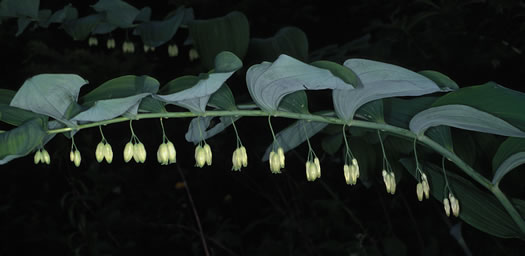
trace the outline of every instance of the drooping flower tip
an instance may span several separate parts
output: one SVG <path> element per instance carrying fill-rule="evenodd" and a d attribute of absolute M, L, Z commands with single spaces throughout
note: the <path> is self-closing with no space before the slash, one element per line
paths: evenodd
<path fill-rule="evenodd" d="M 48 166 L 50 163 L 50 156 L 47 150 L 43 149 L 42 150 L 42 162 L 47 164 Z"/>
<path fill-rule="evenodd" d="M 99 162 L 99 163 L 103 161 L 105 152 L 105 147 L 103 142 L 102 141 L 97 145 L 96 149 L 95 154 L 97 162 Z"/>
<path fill-rule="evenodd" d="M 134 159 L 134 146 L 132 142 L 130 140 L 125 146 L 123 153 L 124 160 L 126 163 L 130 161 L 133 157 Z"/>
<path fill-rule="evenodd" d="M 168 147 L 166 143 L 162 143 L 159 147 L 157 153 L 157 158 L 158 162 L 162 165 L 167 165 L 169 162 L 169 154 Z"/>
<path fill-rule="evenodd" d="M 169 141 L 166 143 L 168 150 L 168 162 L 169 164 L 174 163 L 176 163 L 176 151 L 174 145 L 171 141 Z"/>
<path fill-rule="evenodd" d="M 444 198 L 443 201 L 444 209 L 447 216 L 450 216 L 450 205 L 449 200 L 448 198 Z"/>
<path fill-rule="evenodd" d="M 269 159 L 270 169 L 273 174 L 281 173 L 281 159 L 279 155 L 279 154 L 272 150 L 269 155 Z"/>
<path fill-rule="evenodd" d="M 41 162 L 42 160 L 42 154 L 41 150 L 40 150 L 36 151 L 36 152 L 34 156 L 34 163 L 37 164 Z"/>
<path fill-rule="evenodd" d="M 168 56 L 170 57 L 174 57 L 178 56 L 179 50 L 177 45 L 175 44 L 171 44 L 169 45 L 168 46 Z"/>
<path fill-rule="evenodd" d="M 198 167 L 202 168 L 206 163 L 206 153 L 201 145 L 197 145 L 195 149 L 195 159 L 196 163 L 195 166 Z"/>
<path fill-rule="evenodd" d="M 452 193 L 449 193 L 450 205 L 450 207 L 454 216 L 457 217 L 459 216 L 460 207 L 459 206 L 459 202 Z"/>
<path fill-rule="evenodd" d="M 423 185 L 421 182 L 417 184 L 416 189 L 417 196 L 419 201 L 422 201 L 423 199 Z"/>
<path fill-rule="evenodd" d="M 110 164 L 112 163 L 113 157 L 113 153 L 111 145 L 108 143 L 107 142 L 104 146 L 104 158 L 105 158 L 107 163 Z"/>

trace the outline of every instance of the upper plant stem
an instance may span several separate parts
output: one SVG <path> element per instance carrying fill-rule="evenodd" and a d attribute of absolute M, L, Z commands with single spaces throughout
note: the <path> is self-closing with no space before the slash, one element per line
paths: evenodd
<path fill-rule="evenodd" d="M 376 123 L 367 121 L 355 120 L 347 122 L 336 117 L 330 116 L 307 114 L 278 111 L 274 111 L 271 115 L 275 117 L 281 117 L 293 119 L 304 120 L 352 126 L 377 130 L 394 134 L 411 139 L 416 139 L 421 143 L 431 148 L 454 163 L 467 175 L 494 194 L 520 229 L 524 237 L 525 235 L 525 222 L 504 193 L 496 186 L 483 176 L 477 172 L 454 153 L 442 146 L 425 135 L 416 135 L 412 131 L 382 123 Z M 269 113 L 261 110 L 240 110 L 226 111 L 218 110 L 216 111 L 208 111 L 204 113 L 181 112 L 153 113 L 137 114 L 134 120 L 156 118 L 182 118 L 202 116 L 212 116 L 216 117 L 227 116 L 260 117 L 268 117 Z M 71 127 L 48 130 L 48 134 L 52 134 L 61 133 L 115 123 L 127 121 L 132 119 L 126 117 L 118 117 L 118 118 L 85 124 L 72 128 Z"/>

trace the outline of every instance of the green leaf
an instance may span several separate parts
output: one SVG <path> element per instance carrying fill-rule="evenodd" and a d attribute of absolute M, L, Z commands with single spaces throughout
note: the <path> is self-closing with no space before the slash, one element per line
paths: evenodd
<path fill-rule="evenodd" d="M 14 96 L 15 96 L 16 92 L 11 90 L 5 89 L 0 89 L 0 121 L 16 126 L 18 126 L 27 121 L 31 119 L 40 118 L 44 123 L 47 122 L 48 118 L 47 116 L 35 113 L 15 107 L 8 106 Z"/>
<path fill-rule="evenodd" d="M 429 128 L 435 126 L 444 125 L 469 130 L 506 136 L 525 137 L 525 133 L 514 126 L 492 114 L 478 110 L 478 109 L 465 105 L 454 104 L 429 108 L 415 115 L 410 122 L 410 130 L 417 134 L 422 134 Z"/>
<path fill-rule="evenodd" d="M 436 83 L 440 88 L 445 89 L 449 89 L 454 91 L 459 89 L 459 88 L 456 82 L 455 82 L 447 76 L 439 72 L 431 70 L 426 70 L 422 71 L 419 71 L 418 73 L 428 78 Z"/>
<path fill-rule="evenodd" d="M 70 122 L 66 120 L 65 114 L 71 103 L 77 101 L 80 88 L 88 82 L 78 75 L 68 74 L 41 74 L 28 79 L 24 83 L 13 98 L 10 104 L 11 106 L 16 107 L 52 117 L 68 125 L 74 125 Z"/>
<path fill-rule="evenodd" d="M 105 82 L 82 97 L 81 98 L 82 105 L 90 107 L 97 101 L 110 99 L 123 98 L 133 96 L 142 93 L 157 93 L 159 89 L 159 82 L 155 78 L 145 75 L 141 76 L 127 75 L 109 80 Z"/>
<path fill-rule="evenodd" d="M 87 38 L 90 34 L 96 27 L 104 18 L 104 14 L 95 14 L 77 19 L 70 20 L 68 21 L 64 21 L 63 26 L 64 30 L 75 40 L 83 40 Z"/>
<path fill-rule="evenodd" d="M 423 97 L 418 97 L 407 99 L 391 98 L 383 99 L 384 111 L 385 119 L 386 123 L 402 128 L 407 129 L 409 128 L 409 123 L 413 116 L 419 112 L 431 106 L 431 105 L 438 97 L 426 96 L 421 96 Z"/>
<path fill-rule="evenodd" d="M 356 88 L 360 88 L 363 87 L 362 83 L 361 81 L 353 71 L 345 66 L 339 64 L 331 61 L 330 61 L 321 60 L 310 63 L 310 65 L 320 68 L 329 70 L 333 75 L 338 77 L 344 81 L 346 83 L 352 85 Z"/>
<path fill-rule="evenodd" d="M 198 78 L 187 76 L 183 78 L 173 80 L 161 89 L 161 93 L 170 92 L 166 95 L 153 95 L 154 98 L 169 104 L 174 104 L 188 109 L 193 112 L 200 113 L 205 112 L 206 106 L 211 95 L 216 92 L 231 75 L 237 70 L 242 67 L 242 61 L 231 52 L 222 52 L 216 56 L 216 70 L 209 74 L 205 74 Z M 195 85 L 191 83 L 196 82 Z"/>
<path fill-rule="evenodd" d="M 444 126 L 435 126 L 437 127 L 432 127 L 428 129 L 427 133 L 426 133 L 428 137 L 435 141 L 446 148 L 448 150 L 452 152 L 454 151 L 453 148 L 453 144 L 450 127 Z"/>
<path fill-rule="evenodd" d="M 300 90 L 284 96 L 279 105 L 279 109 L 285 111 L 297 113 L 307 114 L 309 113 L 308 108 L 308 100 L 306 92 L 302 90 Z"/>
<path fill-rule="evenodd" d="M 342 89 L 353 89 L 353 87 L 345 82 L 339 77 L 334 75 L 328 70 L 306 64 L 286 55 L 281 55 L 274 63 L 265 62 L 251 66 L 248 70 L 246 75 L 246 79 L 249 91 L 252 98 L 261 109 L 267 112 L 271 112 L 276 111 L 283 97 L 291 93 L 301 90 L 312 90 L 333 89 L 337 88 Z"/>
<path fill-rule="evenodd" d="M 151 17 L 152 10 L 151 9 L 149 6 L 147 6 L 141 9 L 140 10 L 135 19 L 137 21 L 142 22 L 146 22 L 150 21 Z"/>
<path fill-rule="evenodd" d="M 48 21 L 49 21 L 52 14 L 52 11 L 48 9 L 41 9 L 43 10 L 39 10 L 38 19 L 37 21 L 39 26 L 46 28 L 47 28 L 49 24 Z"/>
<path fill-rule="evenodd" d="M 233 120 L 234 121 L 238 120 L 241 117 L 234 117 L 226 116 L 218 118 L 219 122 L 214 124 L 211 128 L 210 125 L 214 117 L 204 116 L 206 117 L 201 117 L 193 118 L 189 125 L 187 133 L 185 134 L 185 138 L 188 142 L 192 142 L 196 144 L 204 139 L 210 138 L 221 132 L 231 125 Z"/>
<path fill-rule="evenodd" d="M 117 26 L 106 22 L 99 22 L 96 27 L 92 30 L 91 35 L 107 34 L 117 29 Z"/>
<path fill-rule="evenodd" d="M 142 99 L 158 91 L 159 83 L 156 79 L 148 76 L 141 76 L 127 75 L 110 80 L 104 83 L 83 97 L 84 105 L 91 107 L 75 116 L 72 120 L 83 121 L 90 121 L 94 122 L 111 119 L 125 114 L 136 115 L 138 112 L 139 105 Z"/>
<path fill-rule="evenodd" d="M 485 191 L 480 190 L 478 187 L 468 180 L 453 173 L 447 172 L 447 178 L 452 191 L 459 201 L 461 209 L 459 217 L 465 222 L 482 231 L 495 236 L 503 238 L 524 238 L 525 234 L 521 234 L 519 229 L 512 219 L 498 201 L 495 196 Z M 442 203 L 444 197 L 443 190 L 445 183 L 441 168 L 432 163 L 420 163 L 429 180 L 432 196 Z M 400 159 L 402 164 L 415 178 L 415 164 L 413 159 Z"/>
<path fill-rule="evenodd" d="M 266 151 L 261 161 L 268 161 L 269 153 L 273 150 L 277 150 L 278 146 L 282 147 L 284 152 L 288 152 L 289 150 L 293 149 L 301 144 L 306 141 L 306 139 L 311 137 L 319 132 L 327 126 L 327 123 L 317 122 L 313 121 L 299 120 L 294 123 L 277 134 L 276 135 L 277 144 L 275 141 L 267 147 Z"/>
<path fill-rule="evenodd" d="M 245 14 L 235 11 L 229 13 L 225 16 L 206 20 L 195 20 L 189 24 L 189 31 L 190 35 L 202 61 L 203 66 L 208 69 L 212 68 L 214 64 L 214 59 L 217 54 L 223 51 L 230 51 L 242 59 L 244 58 L 248 47 L 249 39 L 249 24 Z"/>
<path fill-rule="evenodd" d="M 273 37 L 267 38 L 251 38 L 248 50 L 248 56 L 259 61 L 273 61 L 278 58 L 279 55 L 284 54 L 305 62 L 308 57 L 308 41 L 305 33 L 300 29 L 296 27 L 282 27 Z"/>
<path fill-rule="evenodd" d="M 415 116 L 411 123 L 411 131 L 423 132 L 426 128 L 437 125 L 446 125 L 464 129 L 507 136 L 525 137 L 525 115 L 523 115 L 523 109 L 525 109 L 525 94 L 520 92 L 509 89 L 492 82 L 486 84 L 462 88 L 441 97 L 433 104 L 431 108 L 424 111 Z"/>
<path fill-rule="evenodd" d="M 139 112 L 159 113 L 163 113 L 167 112 L 163 102 L 157 100 L 152 98 L 152 96 L 147 96 L 141 100 L 139 107 Z"/>
<path fill-rule="evenodd" d="M 0 121 L 16 126 L 18 126 L 27 121 L 31 119 L 39 118 L 40 119 L 44 122 L 48 120 L 47 116 L 35 113 L 25 110 L 7 105 L 0 104 Z"/>
<path fill-rule="evenodd" d="M 334 155 L 340 148 L 342 144 L 343 140 L 343 138 L 342 133 L 336 133 L 338 134 L 329 135 L 324 137 L 321 143 L 323 150 L 327 153 L 331 155 Z"/>
<path fill-rule="evenodd" d="M 145 45 L 152 47 L 157 47 L 167 42 L 172 39 L 175 34 L 180 26 L 184 18 L 185 12 L 183 6 L 177 9 L 176 15 L 162 21 L 150 21 L 142 23 L 134 30 L 133 34 L 140 36 Z"/>
<path fill-rule="evenodd" d="M 24 33 L 23 32 L 31 22 L 32 20 L 30 18 L 24 17 L 19 17 L 17 20 L 18 29 L 16 35 L 14 35 L 18 37 L 20 34 Z"/>
<path fill-rule="evenodd" d="M 514 138 L 510 137 L 505 140 L 499 147 L 492 161 L 492 168 L 494 175 L 492 182 L 494 184 L 498 184 L 505 175 L 512 170 L 518 166 L 525 163 L 525 139 L 521 138 Z"/>
<path fill-rule="evenodd" d="M 36 19 L 38 16 L 39 5 L 40 1 L 38 0 L 2 0 L 0 3 L 0 16 L 7 17 L 28 17 Z"/>
<path fill-rule="evenodd" d="M 16 158 L 22 157 L 28 154 L 42 143 L 42 141 L 46 133 L 42 128 L 42 121 L 39 119 L 34 119 L 29 121 L 18 127 L 6 132 L 0 134 L 0 164 L 4 164 Z"/>
<path fill-rule="evenodd" d="M 105 13 L 105 17 L 108 22 L 121 28 L 126 28 L 130 27 L 140 11 L 136 8 L 129 4 L 123 1 L 119 0 L 99 0 L 96 4 L 91 6 L 98 12 L 102 12 Z"/>
<path fill-rule="evenodd" d="M 441 91 L 440 87 L 436 85 L 433 81 L 419 74 L 404 68 L 395 65 L 364 59 L 349 59 L 343 64 L 354 72 L 362 83 L 363 87 L 357 87 L 353 90 L 333 90 L 333 96 L 334 106 L 338 117 L 349 122 L 353 118 L 356 110 L 364 104 L 373 100 L 391 97 L 402 96 L 418 96 Z"/>
<path fill-rule="evenodd" d="M 232 92 L 226 83 L 224 83 L 220 88 L 219 90 L 218 90 L 210 96 L 208 103 L 211 106 L 219 109 L 228 110 L 232 111 L 237 109 L 235 102 L 235 100 Z"/>
<path fill-rule="evenodd" d="M 383 109 L 383 103 L 382 99 L 378 99 L 380 100 L 375 100 L 367 103 L 362 106 L 356 111 L 356 115 L 368 121 L 371 121 L 379 123 L 385 123 Z"/>
<path fill-rule="evenodd" d="M 16 93 L 15 91 L 6 89 L 0 89 L 0 105 L 9 105 L 12 99 Z"/>
<path fill-rule="evenodd" d="M 99 121 L 112 119 L 125 114 L 135 116 L 138 112 L 138 108 L 141 100 L 148 96 L 152 93 L 140 93 L 132 96 L 120 98 L 116 98 L 104 100 L 99 100 L 95 102 L 93 106 L 75 116 L 72 120 L 79 121 L 95 122 Z"/>
<path fill-rule="evenodd" d="M 73 20 L 78 18 L 78 13 L 77 9 L 70 4 L 67 4 L 63 9 L 59 10 L 54 13 L 53 14 L 46 23 L 46 24 L 55 23 L 61 23 L 65 21 L 68 21 Z"/>

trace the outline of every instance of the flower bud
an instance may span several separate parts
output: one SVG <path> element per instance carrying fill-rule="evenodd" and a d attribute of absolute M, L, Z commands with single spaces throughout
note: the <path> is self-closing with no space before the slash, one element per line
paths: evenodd
<path fill-rule="evenodd" d="M 457 217 L 459 216 L 459 203 L 457 199 L 456 199 L 452 193 L 449 193 L 450 205 L 454 216 Z"/>
<path fill-rule="evenodd" d="M 443 201 L 445 211 L 447 216 L 450 216 L 450 206 L 448 198 L 444 198 Z"/>
<path fill-rule="evenodd" d="M 236 171 L 240 171 L 240 170 L 242 166 L 242 153 L 240 149 L 241 148 L 237 148 L 233 153 L 232 158 L 232 170 Z"/>
<path fill-rule="evenodd" d="M 96 149 L 95 154 L 97 162 L 99 162 L 103 161 L 104 157 L 104 147 L 105 147 L 103 142 L 101 142 L 97 145 Z"/>
<path fill-rule="evenodd" d="M 394 172 L 390 172 L 390 192 L 393 196 L 395 194 L 396 188 L 396 183 L 395 176 Z"/>
<path fill-rule="evenodd" d="M 42 154 L 41 150 L 40 150 L 36 151 L 36 152 L 34 156 L 34 163 L 36 164 L 40 163 L 41 160 L 42 162 Z"/>
<path fill-rule="evenodd" d="M 271 150 L 269 159 L 270 167 L 271 172 L 275 174 L 277 173 L 281 173 L 280 169 L 281 169 L 280 159 L 279 154 L 274 151 L 272 151 Z"/>
<path fill-rule="evenodd" d="M 358 165 L 351 165 L 350 168 L 351 173 L 352 185 L 355 185 L 357 182 L 357 180 L 359 176 L 359 169 Z"/>
<path fill-rule="evenodd" d="M 391 177 L 387 171 L 385 170 L 383 170 L 382 173 L 383 178 L 386 188 L 387 193 L 390 193 L 391 189 L 391 185 L 390 178 Z"/>
<path fill-rule="evenodd" d="M 144 52 L 147 53 L 150 49 L 151 48 L 147 45 L 144 45 L 143 48 L 144 48 Z"/>
<path fill-rule="evenodd" d="M 138 160 L 141 162 L 139 163 L 143 163 L 145 162 L 147 153 L 144 145 L 142 142 L 140 142 L 136 145 L 138 145 L 138 151 L 139 149 L 138 153 L 139 151 Z"/>
<path fill-rule="evenodd" d="M 212 152 L 210 147 L 206 142 L 203 147 L 204 153 L 205 151 L 205 157 L 206 163 L 209 167 L 212 163 Z"/>
<path fill-rule="evenodd" d="M 196 49 L 192 48 L 193 49 L 190 49 L 188 54 L 190 62 L 191 62 L 199 58 L 199 55 Z"/>
<path fill-rule="evenodd" d="M 345 164 L 343 168 L 344 172 L 345 180 L 348 185 L 352 184 L 351 174 L 350 167 L 349 165 Z"/>
<path fill-rule="evenodd" d="M 203 147 L 199 145 L 195 147 L 195 155 L 196 165 L 194 165 L 201 168 L 205 165 L 206 161 L 206 153 Z"/>
<path fill-rule="evenodd" d="M 168 46 L 168 53 L 169 57 L 174 57 L 178 56 L 178 51 L 179 53 L 178 46 L 175 44 L 173 44 Z"/>
<path fill-rule="evenodd" d="M 429 199 L 429 192 L 430 190 L 428 182 L 429 181 L 423 180 L 422 184 L 424 195 L 426 199 Z"/>
<path fill-rule="evenodd" d="M 133 157 L 134 159 L 134 144 L 133 146 L 132 142 L 128 142 L 125 146 L 123 153 L 124 160 L 126 163 L 130 161 Z"/>
<path fill-rule="evenodd" d="M 48 166 L 50 163 L 50 156 L 47 150 L 43 149 L 42 150 L 42 162 L 46 163 Z"/>
<path fill-rule="evenodd" d="M 244 146 L 241 146 L 240 148 L 242 164 L 243 167 L 247 167 L 248 163 L 248 159 L 246 149 Z"/>
<path fill-rule="evenodd" d="M 313 162 L 315 166 L 315 178 L 320 178 L 321 176 L 321 171 L 320 162 L 318 158 L 316 157 L 315 157 Z"/>
<path fill-rule="evenodd" d="M 279 159 L 278 163 L 279 161 L 280 168 L 284 168 L 285 166 L 285 160 L 284 151 L 282 147 L 279 147 L 277 152 Z"/>
<path fill-rule="evenodd" d="M 157 152 L 157 156 L 159 163 L 163 165 L 167 165 L 169 161 L 169 154 L 168 147 L 166 143 L 162 143 L 159 147 Z"/>
<path fill-rule="evenodd" d="M 171 141 L 168 141 L 167 143 L 168 155 L 168 159 L 170 164 L 172 163 L 176 163 L 176 151 L 174 145 Z"/>
<path fill-rule="evenodd" d="M 138 143 L 137 144 L 133 144 L 133 159 L 134 159 L 136 163 L 140 163 L 140 156 L 139 158 L 140 152 L 139 154 L 140 149 Z"/>
<path fill-rule="evenodd" d="M 75 158 L 75 155 L 73 150 L 71 148 L 70 155 L 70 161 L 73 162 L 74 162 Z"/>
<path fill-rule="evenodd" d="M 79 167 L 81 162 L 81 156 L 79 150 L 77 150 L 79 149 L 75 150 L 74 155 L 74 163 L 76 167 Z"/>
<path fill-rule="evenodd" d="M 314 163 L 309 161 L 307 161 L 305 165 L 306 171 L 307 182 L 308 181 L 314 181 L 316 178 L 316 172 L 315 168 L 316 168 Z"/>
<path fill-rule="evenodd" d="M 111 163 L 113 159 L 113 153 L 111 145 L 108 143 L 107 142 L 104 146 L 104 156 L 108 164 L 112 164 Z"/>
<path fill-rule="evenodd" d="M 422 183 L 418 183 L 416 187 L 416 191 L 417 195 L 419 201 L 422 201 L 423 199 L 423 185 Z"/>

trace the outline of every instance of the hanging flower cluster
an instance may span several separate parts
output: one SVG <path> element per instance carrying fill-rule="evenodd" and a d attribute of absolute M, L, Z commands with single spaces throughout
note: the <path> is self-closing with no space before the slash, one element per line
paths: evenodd
<path fill-rule="evenodd" d="M 50 163 L 50 156 L 47 150 L 46 150 L 42 148 L 37 151 L 34 156 L 34 163 L 37 164 L 41 162 L 46 164 L 49 165 Z"/>

